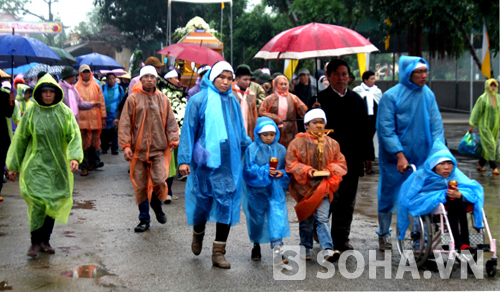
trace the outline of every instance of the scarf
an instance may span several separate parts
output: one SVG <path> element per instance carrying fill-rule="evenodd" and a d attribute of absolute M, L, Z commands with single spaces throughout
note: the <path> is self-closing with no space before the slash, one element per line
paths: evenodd
<path fill-rule="evenodd" d="M 372 93 L 375 90 L 379 88 L 375 85 L 371 86 L 373 87 L 368 87 L 363 81 L 361 84 L 362 88 L 370 94 L 366 94 L 365 98 L 366 98 L 367 107 L 368 111 L 368 115 L 370 116 L 374 115 L 374 97 Z"/>
<path fill-rule="evenodd" d="M 240 99 L 240 104 L 244 122 L 245 129 L 248 134 L 248 115 L 249 109 L 247 101 L 247 97 L 249 92 L 249 88 L 248 88 L 244 91 L 243 91 L 239 88 L 237 84 L 233 84 L 233 90 L 236 92 Z"/>

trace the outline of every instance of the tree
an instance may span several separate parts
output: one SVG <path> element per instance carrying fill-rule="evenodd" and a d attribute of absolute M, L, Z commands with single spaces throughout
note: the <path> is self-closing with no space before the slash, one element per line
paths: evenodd
<path fill-rule="evenodd" d="M 422 56 L 422 51 L 429 51 L 432 56 L 436 55 L 442 58 L 446 56 L 455 58 L 461 55 L 467 49 L 480 69 L 481 63 L 474 49 L 474 43 L 469 40 L 471 32 L 482 32 L 483 18 L 486 22 L 490 44 L 490 52 L 498 53 L 498 2 L 482 0 L 441 1 L 429 0 L 378 0 L 374 7 L 374 14 L 381 20 L 389 19 L 389 23 L 381 22 L 381 29 L 390 35 L 399 34 L 408 34 L 408 50 L 410 55 Z"/>
<path fill-rule="evenodd" d="M 33 1 L 29 0 L 0 0 L 0 10 L 8 11 L 15 16 L 18 17 L 29 14 L 38 18 L 42 21 L 54 21 L 54 16 L 52 13 L 52 4 L 60 2 L 58 0 L 41 0 L 48 5 L 48 19 L 42 14 L 35 13 L 31 11 L 26 8 L 28 4 L 29 4 Z M 55 35 L 51 34 L 45 34 L 47 45 L 55 45 Z"/>

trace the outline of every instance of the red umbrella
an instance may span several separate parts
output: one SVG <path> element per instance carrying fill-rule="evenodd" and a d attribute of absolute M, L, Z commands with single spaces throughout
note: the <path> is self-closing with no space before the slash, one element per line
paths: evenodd
<path fill-rule="evenodd" d="M 205 47 L 200 44 L 188 43 L 178 43 L 166 47 L 156 53 L 171 56 L 180 59 L 192 62 L 199 64 L 206 64 L 211 66 L 219 61 L 226 61 L 220 54 L 213 50 L 209 48 Z"/>
<path fill-rule="evenodd" d="M 368 53 L 379 50 L 375 46 L 362 36 L 353 30 L 340 26 L 317 23 L 312 23 L 297 27 L 281 32 L 268 42 L 253 58 L 272 59 L 304 59 L 322 57 L 337 56 L 361 53 Z"/>

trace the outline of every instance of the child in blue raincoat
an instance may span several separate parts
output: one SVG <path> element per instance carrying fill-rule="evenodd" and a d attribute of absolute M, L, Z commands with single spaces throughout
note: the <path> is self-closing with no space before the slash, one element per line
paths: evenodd
<path fill-rule="evenodd" d="M 261 117 L 257 119 L 257 123 L 254 133 L 255 141 L 246 149 L 244 157 L 243 176 L 245 183 L 243 187 L 242 202 L 243 209 L 247 218 L 247 226 L 250 239 L 254 244 L 251 256 L 252 260 L 259 261 L 261 258 L 260 244 L 270 242 L 271 248 L 276 248 L 275 252 L 280 253 L 279 249 L 283 244 L 282 238 L 290 236 L 287 207 L 285 195 L 285 191 L 288 187 L 290 180 L 284 169 L 285 165 L 286 148 L 278 143 L 280 136 L 279 130 L 275 123 L 272 119 L 265 117 Z M 277 158 L 278 161 L 276 169 L 270 166 L 270 158 Z"/>
<path fill-rule="evenodd" d="M 429 155 L 422 168 L 411 174 L 407 180 L 402 185 L 398 199 L 398 226 L 400 233 L 399 239 L 403 240 L 407 229 L 410 223 L 408 215 L 417 216 L 428 214 L 440 203 L 444 204 L 446 208 L 448 218 L 456 247 L 461 250 L 470 249 L 469 237 L 466 214 L 466 207 L 472 203 L 474 206 L 474 221 L 477 228 L 483 228 L 482 222 L 483 214 L 482 209 L 484 201 L 484 192 L 483 188 L 477 181 L 469 179 L 463 172 L 458 169 L 456 160 L 445 145 L 437 139 L 434 143 Z M 457 181 L 457 187 L 449 186 L 449 182 L 453 180 Z"/>

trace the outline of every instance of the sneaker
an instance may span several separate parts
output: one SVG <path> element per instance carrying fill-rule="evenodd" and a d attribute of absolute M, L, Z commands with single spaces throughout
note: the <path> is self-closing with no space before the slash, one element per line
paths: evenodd
<path fill-rule="evenodd" d="M 301 247 L 301 253 L 300 258 L 303 259 L 310 260 L 312 259 L 311 254 L 311 249 L 305 247 Z"/>
<path fill-rule="evenodd" d="M 104 164 L 105 163 L 101 162 L 95 166 L 95 169 L 100 168 L 104 166 Z"/>
<path fill-rule="evenodd" d="M 390 236 L 385 238 L 379 238 L 379 250 L 382 251 L 388 250 L 392 250 L 392 244 Z"/>
<path fill-rule="evenodd" d="M 171 195 L 167 195 L 167 197 L 164 203 L 166 204 L 170 204 L 172 201 L 172 196 Z"/>
<path fill-rule="evenodd" d="M 334 251 L 330 249 L 326 249 L 325 251 L 324 249 L 324 259 L 323 263 L 327 262 L 327 261 L 332 263 L 337 262 L 340 256 L 340 252 L 337 250 Z"/>
<path fill-rule="evenodd" d="M 260 261 L 261 259 L 261 251 L 260 244 L 256 243 L 254 243 L 254 247 L 252 249 L 251 255 L 251 259 L 254 261 Z"/>
<path fill-rule="evenodd" d="M 178 196 L 172 195 L 172 200 L 177 200 L 180 198 Z"/>

